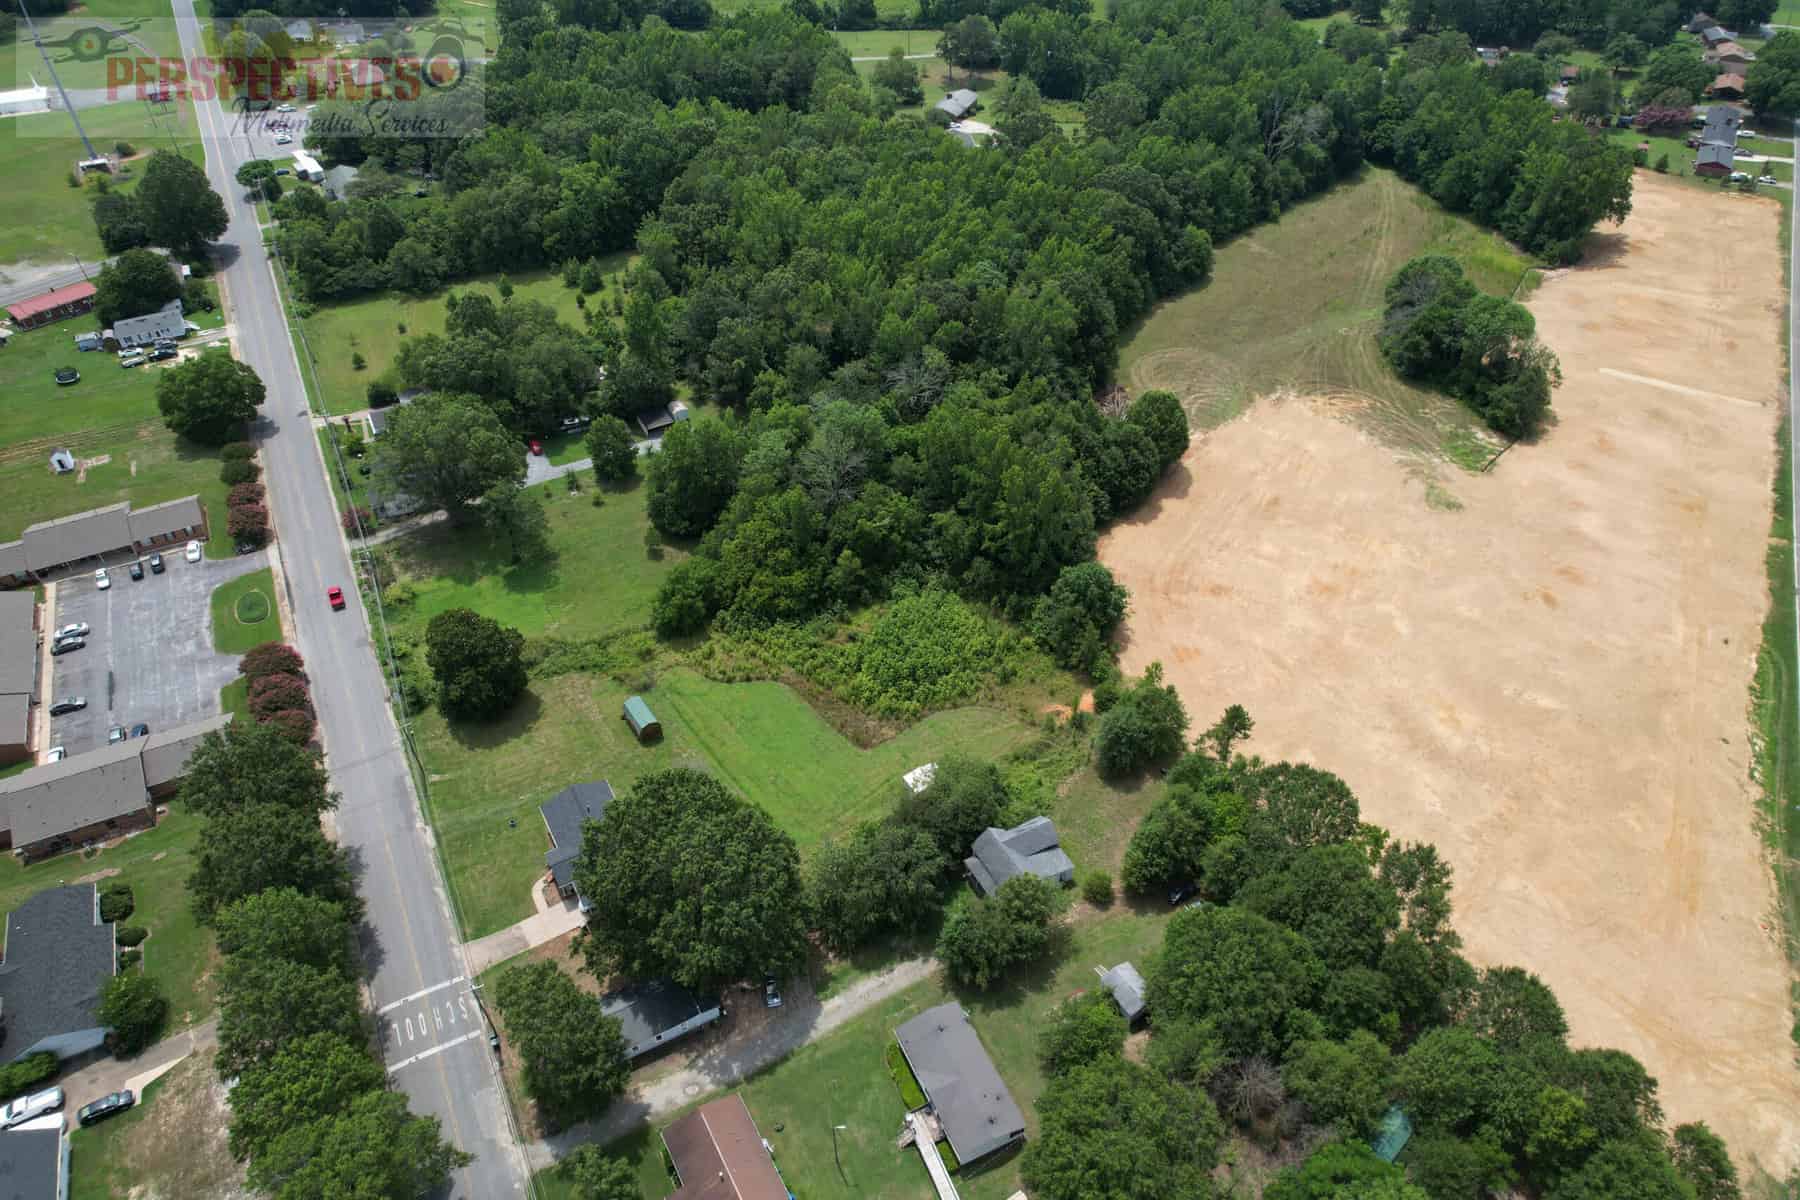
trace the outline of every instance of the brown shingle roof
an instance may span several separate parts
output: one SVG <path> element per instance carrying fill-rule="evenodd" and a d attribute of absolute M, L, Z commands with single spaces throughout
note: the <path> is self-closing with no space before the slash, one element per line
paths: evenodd
<path fill-rule="evenodd" d="M 669 1200 L 788 1200 L 789 1194 L 740 1095 L 735 1093 L 708 1103 L 663 1130 L 662 1138 L 681 1183 Z"/>

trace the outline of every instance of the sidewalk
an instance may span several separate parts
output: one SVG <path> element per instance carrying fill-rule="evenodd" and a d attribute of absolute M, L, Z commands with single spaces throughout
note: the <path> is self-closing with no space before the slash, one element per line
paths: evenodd
<path fill-rule="evenodd" d="M 704 1094 L 728 1087 L 829 1033 L 902 990 L 930 976 L 939 966 L 934 958 L 905 960 L 874 976 L 864 978 L 820 1004 L 809 994 L 793 988 L 779 1016 L 742 1044 L 724 1044 L 700 1053 L 688 1067 L 663 1075 L 642 1086 L 634 1085 L 601 1117 L 528 1144 L 525 1151 L 532 1170 L 542 1170 L 586 1142 L 608 1143 L 643 1125 L 678 1110 Z"/>
<path fill-rule="evenodd" d="M 469 976 L 474 978 L 491 966 L 580 928 L 586 919 L 573 901 L 546 908 L 541 905 L 535 915 L 507 928 L 463 945 Z M 534 884 L 534 895 L 541 889 Z"/>

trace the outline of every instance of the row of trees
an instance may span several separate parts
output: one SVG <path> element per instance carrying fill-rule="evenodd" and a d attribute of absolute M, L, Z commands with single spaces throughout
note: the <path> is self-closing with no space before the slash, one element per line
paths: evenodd
<path fill-rule="evenodd" d="M 371 1050 L 369 1022 L 358 991 L 354 928 L 363 914 L 344 852 L 324 837 L 319 816 L 337 803 L 318 758 L 270 726 L 253 724 L 208 734 L 192 753 L 180 800 L 203 819 L 189 891 L 197 915 L 215 930 L 222 954 L 217 1069 L 222 1079 L 232 1080 L 230 1141 L 235 1154 L 249 1159 L 249 1181 L 259 1191 L 288 1200 L 327 1195 L 378 1195 L 421 1199 L 441 1188 L 468 1156 L 443 1141 L 437 1119 L 412 1115 Z M 296 672 L 299 664 L 283 646 L 252 651 L 257 667 L 285 668 L 260 675 L 264 679 Z"/>
<path fill-rule="evenodd" d="M 268 642 L 253 648 L 240 659 L 239 673 L 247 682 L 247 700 L 249 712 L 257 723 L 270 726 L 297 745 L 309 744 L 315 727 L 315 717 L 302 658 L 294 649 L 280 642 Z M 255 484 L 242 484 L 233 489 L 234 494 L 241 488 L 260 488 Z"/>
<path fill-rule="evenodd" d="M 1271 1147 L 1284 1143 L 1313 1153 L 1273 1181 L 1264 1194 L 1284 1200 L 1376 1195 L 1401 1200 L 1454 1200 L 1515 1190 L 1559 1200 L 1730 1200 L 1740 1193 L 1725 1145 L 1701 1123 L 1665 1131 L 1655 1081 L 1633 1057 L 1620 1051 L 1569 1047 L 1562 1007 L 1540 979 L 1516 967 L 1475 968 L 1463 958 L 1451 918 L 1451 870 L 1431 846 L 1396 842 L 1362 820 L 1356 798 L 1338 777 L 1308 766 L 1247 759 L 1230 751 L 1250 717 L 1234 708 L 1169 773 L 1169 789 L 1134 835 L 1124 864 L 1127 888 L 1154 897 L 1171 883 L 1198 883 L 1203 900 L 1174 914 L 1147 978 L 1154 1025 L 1145 1067 L 1122 1059 L 1123 1026 L 1097 1002 L 1059 1007 L 1041 1035 L 1040 1052 L 1051 1080 L 1039 1105 L 1040 1133 L 1026 1150 L 1021 1169 L 1033 1194 L 1055 1199 L 1212 1194 L 1205 1181 L 1229 1124 Z M 1402 1104 L 1417 1130 L 1399 1167 L 1380 1162 L 1365 1145 L 1392 1103 Z"/>

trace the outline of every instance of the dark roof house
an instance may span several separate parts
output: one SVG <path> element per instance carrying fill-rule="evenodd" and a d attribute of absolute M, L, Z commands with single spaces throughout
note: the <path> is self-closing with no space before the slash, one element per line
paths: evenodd
<path fill-rule="evenodd" d="M 671 981 L 664 980 L 635 985 L 608 993 L 600 998 L 601 1013 L 619 1020 L 630 1060 L 661 1048 L 688 1034 L 720 1020 L 724 1013 L 716 1000 L 700 997 Z"/>
<path fill-rule="evenodd" d="M 0 1060 L 12 1062 L 34 1052 L 49 1051 L 64 1059 L 92 1050 L 103 1042 L 106 1030 L 99 1022 L 98 1009 L 102 988 L 117 970 L 113 924 L 100 922 L 97 886 L 91 883 L 52 888 L 35 894 L 7 916 L 4 961 L 0 966 Z"/>
<path fill-rule="evenodd" d="M 1719 145 L 1707 144 L 1700 147 L 1697 153 L 1695 169 L 1696 174 L 1716 176 L 1728 175 L 1735 169 L 1733 152 L 1730 147 Z"/>
<path fill-rule="evenodd" d="M 1073 864 L 1060 845 L 1053 821 L 1040 815 L 1008 830 L 989 828 L 976 838 L 971 857 L 964 860 L 965 869 L 978 892 L 990 896 L 1010 878 L 1028 873 L 1063 884 L 1073 883 Z"/>
<path fill-rule="evenodd" d="M 28 592 L 0 593 L 0 764 L 22 761 L 30 756 L 29 735 L 31 702 L 35 693 L 39 664 L 35 598 Z"/>
<path fill-rule="evenodd" d="M 195 495 L 134 510 L 128 501 L 28 526 L 17 541 L 0 543 L 0 586 L 19 586 L 56 569 L 112 553 L 141 552 L 157 546 L 208 536 L 205 508 Z"/>
<path fill-rule="evenodd" d="M 1715 23 L 1696 31 L 1709 48 L 1731 40 L 1731 34 Z"/>
<path fill-rule="evenodd" d="M 583 830 L 586 821 L 599 821 L 615 796 L 607 780 L 571 785 L 539 806 L 551 843 L 551 849 L 545 853 L 545 862 L 562 896 L 577 898 L 580 911 L 587 911 L 589 906 L 576 887 L 573 873 L 575 861 L 581 849 Z"/>
<path fill-rule="evenodd" d="M 186 335 L 186 324 L 181 300 L 177 297 L 158 310 L 147 314 L 117 320 L 111 328 L 103 332 L 103 339 L 113 342 L 120 348 L 130 348 L 149 345 L 160 339 L 175 339 Z"/>
<path fill-rule="evenodd" d="M 709 1102 L 662 1130 L 662 1141 L 680 1184 L 669 1200 L 788 1200 L 790 1194 L 740 1094 L 735 1093 Z"/>
<path fill-rule="evenodd" d="M 51 1114 L 18 1125 L 0 1135 L 0 1200 L 65 1200 L 68 1193 L 70 1168 L 70 1145 L 61 1114 Z"/>
<path fill-rule="evenodd" d="M 1024 1138 L 1025 1120 L 961 1006 L 951 1002 L 929 1009 L 899 1027 L 894 1035 L 959 1162 L 967 1165 Z"/>

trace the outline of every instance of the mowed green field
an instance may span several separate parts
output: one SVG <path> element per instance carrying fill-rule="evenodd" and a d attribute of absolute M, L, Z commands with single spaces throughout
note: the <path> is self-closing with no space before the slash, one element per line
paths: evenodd
<path fill-rule="evenodd" d="M 263 643 L 281 640 L 281 627 L 276 605 L 272 569 L 266 568 L 239 577 L 215 589 L 210 602 L 213 638 L 216 650 L 223 653 L 240 655 Z"/>
<path fill-rule="evenodd" d="M 217 450 L 181 440 L 163 426 L 154 399 L 157 364 L 123 369 L 112 353 L 75 351 L 73 334 L 98 327 L 93 317 L 68 320 L 15 335 L 0 353 L 0 497 L 0 539 L 16 538 L 27 525 L 126 500 L 141 506 L 199 493 L 217 535 L 208 544 L 209 557 L 231 554 L 224 533 L 226 487 L 219 480 Z M 49 453 L 59 447 L 69 449 L 78 460 L 110 459 L 81 471 L 59 475 L 49 469 Z M 82 376 L 75 385 L 57 386 L 52 377 L 56 367 L 74 366 Z"/>
<path fill-rule="evenodd" d="M 56 112 L 0 120 L 0 214 L 0 266 L 27 261 L 69 267 L 76 256 L 93 271 L 104 253 L 92 218 L 90 201 L 92 182 L 85 188 L 70 186 L 74 163 L 86 155 L 66 113 Z M 165 111 L 134 101 L 81 110 L 80 121 L 98 151 L 109 154 L 119 141 L 127 141 L 141 154 L 156 149 L 177 149 L 197 163 L 205 162 L 191 106 L 174 104 Z M 129 192 L 147 160 L 140 158 L 127 164 L 112 186 Z"/>
<path fill-rule="evenodd" d="M 1240 414 L 1257 396 L 1285 391 L 1333 400 L 1391 445 L 1429 457 L 1468 447 L 1479 437 L 1477 420 L 1459 404 L 1400 382 L 1383 360 L 1376 342 L 1386 283 L 1401 265 L 1422 252 L 1456 257 L 1480 289 L 1510 296 L 1532 264 L 1503 240 L 1450 213 L 1388 171 L 1368 168 L 1359 176 L 1220 249 L 1209 283 L 1159 306 L 1131 332 L 1121 349 L 1121 378 L 1132 391 L 1165 388 L 1179 395 L 1197 427 L 1211 428 Z M 1481 455 L 1478 450 L 1458 455 L 1465 466 Z"/>
<path fill-rule="evenodd" d="M 768 682 L 720 684 L 686 671 L 672 671 L 644 688 L 593 675 L 573 674 L 534 681 L 525 698 L 503 720 L 486 726 L 452 727 L 435 708 L 417 718 L 414 730 L 430 781 L 433 820 L 462 913 L 465 938 L 480 937 L 531 915 L 531 889 L 542 875 L 547 836 L 536 806 L 570 784 L 604 778 L 619 792 L 645 773 L 681 765 L 705 770 L 764 809 L 806 852 L 827 837 L 888 811 L 898 794 L 903 771 L 953 752 L 994 758 L 1027 742 L 1034 732 L 1009 713 L 976 707 L 936 714 L 870 750 L 857 749 L 785 685 Z M 663 723 L 661 740 L 639 745 L 619 715 L 627 695 L 641 693 Z"/>
<path fill-rule="evenodd" d="M 195 847 L 202 820 L 173 803 L 156 827 L 90 857 L 78 853 L 61 855 L 23 867 L 12 854 L 0 859 L 0 912 L 10 912 L 35 892 L 64 883 L 116 879 L 132 886 L 136 910 L 123 924 L 144 926 L 151 934 L 143 944 L 145 970 L 162 984 L 171 1002 L 171 1030 L 205 1019 L 213 1010 L 215 986 L 210 974 L 214 950 L 212 934 L 194 920 L 185 883 L 195 867 Z"/>
<path fill-rule="evenodd" d="M 800 1196 L 852 1195 L 870 1200 L 915 1200 L 931 1191 L 918 1151 L 897 1149 L 893 1143 L 906 1110 L 881 1058 L 895 1027 L 928 1008 L 948 1000 L 962 1004 L 1026 1119 L 1028 1139 L 1036 1133 L 1035 1102 L 1045 1086 L 1034 1043 L 1046 1013 L 1065 996 L 1097 987 L 1092 966 L 1132 960 L 1143 966 L 1161 942 L 1167 912 L 1151 908 L 1141 913 L 1117 905 L 1103 915 L 1075 922 L 1061 950 L 1034 969 L 1020 973 L 1011 986 L 992 993 L 961 993 L 947 986 L 941 975 L 907 989 L 751 1079 L 739 1089 L 790 1190 Z M 659 1131 L 682 1114 L 674 1113 L 609 1147 L 635 1162 L 645 1196 L 665 1195 L 670 1188 L 662 1167 Z M 1016 1152 L 978 1171 L 954 1176 L 960 1194 L 972 1200 L 1004 1200 L 1021 1186 Z M 574 1200 L 574 1190 L 548 1170 L 535 1180 L 545 1200 Z M 834 1157 L 833 1125 L 846 1126 L 838 1134 Z"/>
<path fill-rule="evenodd" d="M 439 525 L 402 538 L 382 548 L 416 596 L 409 604 L 389 606 L 389 620 L 399 633 L 423 634 L 428 619 L 450 608 L 467 607 L 532 636 L 597 637 L 647 625 L 655 592 L 668 571 L 686 555 L 676 547 L 664 547 L 660 560 L 650 558 L 642 543 L 649 525 L 642 482 L 619 491 L 598 491 L 591 473 L 586 474 L 580 494 L 570 494 L 560 479 L 529 490 L 546 504 L 553 556 L 545 560 L 512 566 L 508 547 L 484 528 L 454 529 Z"/>
<path fill-rule="evenodd" d="M 392 365 L 406 336 L 445 331 L 445 298 L 450 292 L 486 294 L 498 303 L 498 275 L 465 280 L 423 298 L 389 290 L 350 301 L 318 305 L 311 315 L 298 322 L 304 333 L 325 411 L 335 415 L 367 409 L 367 387 Z M 580 331 L 585 328 L 587 318 L 575 302 L 578 292 L 563 285 L 560 275 L 538 270 L 508 277 L 515 299 L 537 301 L 553 307 L 561 321 Z M 622 253 L 606 259 L 608 308 L 630 256 Z M 356 370 L 353 355 L 362 354 L 365 368 Z M 601 303 L 601 293 L 586 298 L 589 305 Z"/>

